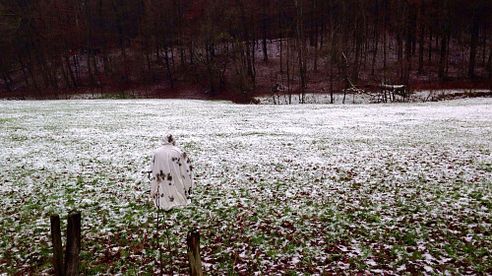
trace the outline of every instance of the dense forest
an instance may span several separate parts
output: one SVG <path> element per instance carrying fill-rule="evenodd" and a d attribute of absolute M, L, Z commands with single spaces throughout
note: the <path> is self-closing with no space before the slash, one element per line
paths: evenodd
<path fill-rule="evenodd" d="M 211 0 L 178 1 L 174 0 L 0 0 L 0 95 L 30 95 L 39 97 L 52 96 L 69 91 L 85 91 L 97 88 L 102 91 L 147 88 L 159 96 L 181 89 L 189 89 L 212 96 L 233 95 L 244 97 L 260 93 L 269 93 L 275 84 L 281 84 L 290 93 L 341 91 L 351 85 L 368 86 L 384 82 L 406 84 L 415 87 L 428 87 L 434 85 L 460 86 L 465 83 L 489 87 L 492 73 L 492 1 L 488 0 Z"/>

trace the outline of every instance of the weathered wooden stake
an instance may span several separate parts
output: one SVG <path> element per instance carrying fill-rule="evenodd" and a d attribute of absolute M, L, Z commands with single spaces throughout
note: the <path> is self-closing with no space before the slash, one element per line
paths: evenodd
<path fill-rule="evenodd" d="M 80 212 L 71 213 L 68 217 L 67 234 L 67 239 L 65 257 L 65 275 L 72 276 L 79 275 L 79 270 L 80 256 L 79 256 L 81 244 L 81 216 Z"/>
<path fill-rule="evenodd" d="M 60 219 L 59 215 L 51 215 L 50 218 L 51 238 L 53 246 L 53 263 L 55 271 L 55 276 L 63 276 L 64 274 L 63 256 L 61 236 Z"/>
<path fill-rule="evenodd" d="M 188 233 L 187 238 L 187 247 L 190 269 L 190 275 L 195 276 L 203 276 L 202 267 L 200 253 L 200 235 L 198 230 L 197 229 L 193 229 Z"/>

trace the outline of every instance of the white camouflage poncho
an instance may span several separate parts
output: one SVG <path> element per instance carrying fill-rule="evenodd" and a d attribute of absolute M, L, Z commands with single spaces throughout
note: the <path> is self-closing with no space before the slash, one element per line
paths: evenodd
<path fill-rule="evenodd" d="M 155 151 L 152 159 L 152 163 L 150 167 L 151 174 L 151 197 L 156 207 L 167 211 L 173 208 L 187 205 L 191 203 L 191 194 L 194 187 L 192 176 L 192 166 L 190 160 L 184 152 L 174 145 L 174 140 L 170 134 L 165 138 L 162 146 Z"/>

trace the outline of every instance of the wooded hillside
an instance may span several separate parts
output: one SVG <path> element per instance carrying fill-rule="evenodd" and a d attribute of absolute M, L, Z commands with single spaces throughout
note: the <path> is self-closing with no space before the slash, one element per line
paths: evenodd
<path fill-rule="evenodd" d="M 268 93 L 274 84 L 279 83 L 287 87 L 287 91 L 302 93 L 307 90 L 319 92 L 336 91 L 347 86 L 347 80 L 360 85 L 377 84 L 382 82 L 406 84 L 417 86 L 431 86 L 437 83 L 449 86 L 471 83 L 488 86 L 492 77 L 492 2 L 488 0 L 267 0 L 200 0 L 190 1 L 168 0 L 1 0 L 0 5 L 0 93 L 6 95 L 10 93 L 40 96 L 56 95 L 59 91 L 78 91 L 86 89 L 126 89 L 130 87 L 160 87 L 155 91 L 159 96 L 175 89 L 190 87 L 208 95 L 234 94 L 243 97 L 259 93 Z"/>

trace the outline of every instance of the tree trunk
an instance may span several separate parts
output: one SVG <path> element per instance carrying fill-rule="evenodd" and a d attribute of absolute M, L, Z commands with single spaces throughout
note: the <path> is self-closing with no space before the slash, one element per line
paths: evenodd
<path fill-rule="evenodd" d="M 472 20 L 472 24 L 470 32 L 470 53 L 469 62 L 468 75 L 470 79 L 474 79 L 476 77 L 475 72 L 476 60 L 477 48 L 480 23 L 478 15 L 475 13 Z"/>
<path fill-rule="evenodd" d="M 164 59 L 165 58 L 166 69 L 171 88 L 174 88 L 174 81 L 171 67 L 170 60 L 168 52 L 169 51 L 168 47 L 165 47 L 164 51 L 165 53 Z"/>
<path fill-rule="evenodd" d="M 487 45 L 487 26 L 484 26 L 483 29 L 483 33 L 482 50 L 482 66 L 486 67 L 486 61 L 487 57 L 486 53 Z"/>
<path fill-rule="evenodd" d="M 441 39 L 441 43 L 440 47 L 441 47 L 440 51 L 439 70 L 438 74 L 439 78 L 441 81 L 445 79 L 446 77 L 446 70 L 445 72 L 446 66 L 446 61 L 447 57 L 446 52 L 447 39 L 447 35 L 446 33 L 442 35 Z"/>
<path fill-rule="evenodd" d="M 488 60 L 487 63 L 487 67 L 489 79 L 492 79 L 492 44 L 490 47 Z"/>
<path fill-rule="evenodd" d="M 399 78 L 402 79 L 403 79 L 404 72 L 405 68 L 405 62 L 403 59 L 403 41 L 401 37 L 401 33 L 399 32 L 397 35 L 397 51 L 399 68 Z"/>
<path fill-rule="evenodd" d="M 280 74 L 282 75 L 284 71 L 283 68 L 283 45 L 282 38 L 279 38 L 279 58 Z"/>
<path fill-rule="evenodd" d="M 94 72 L 93 73 L 95 78 L 95 82 L 96 86 L 100 86 L 99 78 L 98 76 L 99 74 L 97 65 L 96 54 L 94 53 L 95 54 L 91 55 L 92 64 Z"/>
<path fill-rule="evenodd" d="M 376 17 L 374 22 L 373 33 L 373 53 L 371 71 L 371 75 L 374 76 L 375 74 L 375 69 L 377 58 L 379 43 L 379 29 L 378 31 L 379 23 L 379 2 L 380 1 L 376 0 Z"/>
<path fill-rule="evenodd" d="M 18 56 L 18 61 L 22 70 L 23 75 L 24 79 L 24 80 L 26 87 L 29 87 L 30 85 L 29 80 L 29 76 L 26 68 L 20 56 Z"/>
<path fill-rule="evenodd" d="M 268 62 L 268 58 L 267 41 L 267 22 L 266 14 L 263 15 L 262 26 L 262 46 L 263 56 L 263 60 L 266 64 Z M 263 12 L 266 13 L 266 11 Z"/>
<path fill-rule="evenodd" d="M 72 67 L 68 56 L 66 54 L 65 57 L 65 63 L 69 74 L 70 80 L 71 80 L 74 87 L 77 87 L 77 83 Z"/>
<path fill-rule="evenodd" d="M 387 7 L 388 3 L 388 0 L 383 0 L 383 4 L 384 16 L 383 21 L 384 19 L 383 26 L 383 82 L 387 81 L 386 80 L 387 57 L 387 32 L 388 14 L 387 16 L 388 11 Z"/>
<path fill-rule="evenodd" d="M 317 16 L 317 0 L 313 0 L 313 16 L 315 17 L 314 28 L 314 51 L 313 64 L 313 68 L 314 72 L 317 72 L 318 70 L 318 47 L 319 41 L 318 43 L 319 37 L 319 24 Z"/>
<path fill-rule="evenodd" d="M 66 87 L 70 88 L 72 87 L 72 83 L 69 78 L 67 71 L 67 69 L 65 69 L 64 61 L 62 56 L 59 56 L 60 62 L 60 68 L 63 76 L 64 82 L 65 80 Z"/>
<path fill-rule="evenodd" d="M 295 0 L 295 4 L 297 12 L 296 33 L 296 43 L 298 54 L 299 75 L 300 79 L 300 103 L 305 103 L 304 96 L 305 98 L 306 78 L 306 68 L 305 45 L 304 29 L 303 22 L 303 3 Z"/>
<path fill-rule="evenodd" d="M 88 69 L 88 73 L 91 85 L 95 85 L 95 78 L 93 73 L 91 64 L 90 60 L 91 60 L 89 51 L 88 49 L 86 64 Z"/>
<path fill-rule="evenodd" d="M 443 13 L 442 16 L 444 22 L 440 23 L 442 24 L 441 28 L 440 55 L 438 75 L 440 81 L 447 79 L 446 73 L 447 57 L 447 50 L 449 30 L 448 15 L 448 4 L 447 0 L 445 0 L 443 4 L 443 6 L 440 12 Z"/>
<path fill-rule="evenodd" d="M 430 29 L 429 31 L 429 35 L 428 52 L 428 62 L 431 63 L 432 59 L 432 42 L 433 36 L 432 29 Z"/>
<path fill-rule="evenodd" d="M 420 14 L 420 20 L 419 25 L 420 23 L 419 40 L 419 59 L 418 70 L 418 74 L 423 74 L 423 70 L 424 52 L 424 33 L 425 29 L 424 26 L 423 19 L 425 15 L 425 9 L 421 8 L 419 8 Z"/>
<path fill-rule="evenodd" d="M 386 21 L 384 25 L 385 26 L 383 32 L 383 82 L 386 81 L 386 77 L 387 59 L 387 46 Z M 385 17 L 386 19 L 386 14 Z"/>

